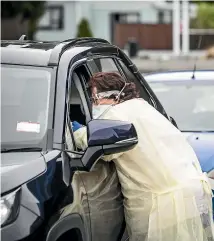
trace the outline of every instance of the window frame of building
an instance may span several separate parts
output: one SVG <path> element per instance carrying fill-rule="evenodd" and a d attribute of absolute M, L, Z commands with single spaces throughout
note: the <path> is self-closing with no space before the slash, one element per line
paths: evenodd
<path fill-rule="evenodd" d="M 42 19 L 45 15 L 49 13 L 50 15 L 49 19 L 49 23 L 45 26 L 46 25 L 42 25 L 38 24 L 38 30 L 60 30 L 64 29 L 64 6 L 60 5 L 55 5 L 51 6 L 46 6 L 46 8 L 43 17 L 42 15 Z M 53 15 L 54 15 L 54 11 L 55 11 L 58 10 L 59 18 L 56 20 Z M 57 24 L 58 26 L 56 27 L 53 25 Z"/>
<path fill-rule="evenodd" d="M 165 12 L 163 10 L 159 10 L 158 13 L 158 24 L 164 24 L 165 22 Z"/>
<path fill-rule="evenodd" d="M 117 12 L 119 13 L 114 13 L 115 15 L 117 14 L 119 18 L 117 21 L 117 23 L 124 24 L 134 24 L 138 23 L 136 24 L 140 23 L 141 15 L 139 12 L 123 12 L 125 13 Z M 128 21 L 128 17 L 130 16 L 132 16 L 136 17 L 136 21 Z"/>

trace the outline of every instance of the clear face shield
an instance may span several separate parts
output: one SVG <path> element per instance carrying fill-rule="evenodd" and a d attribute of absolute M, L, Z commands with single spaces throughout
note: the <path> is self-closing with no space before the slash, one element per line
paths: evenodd
<path fill-rule="evenodd" d="M 93 95 L 92 99 L 93 104 L 92 109 L 93 119 L 96 119 L 100 117 L 105 113 L 114 105 L 118 103 L 119 103 L 121 96 L 124 96 L 123 90 L 124 90 L 127 84 L 125 81 L 123 88 L 120 91 L 116 90 L 101 92 L 97 93 L 97 88 L 94 94 L 93 92 Z M 104 100 L 106 100 L 106 102 L 101 102 Z M 112 99 L 112 103 L 111 101 Z"/>

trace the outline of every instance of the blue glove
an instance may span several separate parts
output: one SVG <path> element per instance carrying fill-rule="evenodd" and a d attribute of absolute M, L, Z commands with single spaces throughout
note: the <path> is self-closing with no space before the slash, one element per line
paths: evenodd
<path fill-rule="evenodd" d="M 81 124 L 76 121 L 72 121 L 74 122 L 71 122 L 71 124 L 73 132 L 74 132 L 81 128 L 83 126 Z"/>

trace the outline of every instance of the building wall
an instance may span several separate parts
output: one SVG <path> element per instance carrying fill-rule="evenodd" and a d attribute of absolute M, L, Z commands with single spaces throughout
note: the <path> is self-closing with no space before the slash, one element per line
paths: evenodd
<path fill-rule="evenodd" d="M 137 40 L 138 46 L 140 49 L 153 50 L 171 50 L 172 48 L 172 24 L 117 24 L 115 27 L 115 37 L 114 41 L 116 45 L 123 49 L 127 43 L 130 38 L 133 38 Z"/>
<path fill-rule="evenodd" d="M 110 13 L 127 13 L 136 12 L 140 14 L 140 21 L 143 23 L 148 23 L 150 24 L 158 22 L 158 18 L 157 9 L 153 7 L 150 1 L 134 2 L 128 1 L 130 2 L 110 1 L 91 1 L 93 2 L 85 1 L 72 1 L 68 2 L 62 1 L 55 1 L 51 2 L 47 2 L 49 6 L 58 5 L 62 5 L 64 8 L 64 29 L 60 30 L 39 30 L 36 35 L 36 39 L 41 40 L 62 40 L 75 37 L 76 36 L 77 26 L 83 16 L 88 19 L 94 37 L 100 37 L 105 39 L 111 42 L 111 28 Z"/>
<path fill-rule="evenodd" d="M 67 2 L 59 1 L 56 1 L 52 2 L 48 2 L 48 5 L 51 6 L 63 6 L 64 10 L 63 9 L 64 15 L 64 28 L 60 30 L 38 30 L 35 37 L 38 40 L 51 41 L 55 41 L 59 40 L 60 41 L 74 37 L 76 33 L 76 15 L 80 14 L 79 13 L 75 2 L 71 1 Z"/>

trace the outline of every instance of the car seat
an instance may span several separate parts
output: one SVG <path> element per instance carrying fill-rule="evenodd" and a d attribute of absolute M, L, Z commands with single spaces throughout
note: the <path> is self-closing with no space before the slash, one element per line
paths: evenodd
<path fill-rule="evenodd" d="M 86 119 L 82 103 L 79 93 L 74 83 L 73 82 L 71 86 L 70 99 L 70 108 L 69 113 L 71 122 L 72 121 L 76 121 L 80 123 L 81 124 L 85 125 L 86 121 Z"/>

